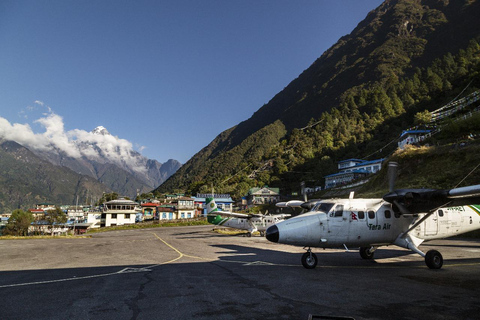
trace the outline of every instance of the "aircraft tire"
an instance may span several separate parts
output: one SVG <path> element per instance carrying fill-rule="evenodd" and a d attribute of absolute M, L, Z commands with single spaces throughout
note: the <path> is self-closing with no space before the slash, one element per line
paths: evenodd
<path fill-rule="evenodd" d="M 318 258 L 317 257 L 314 253 L 308 252 L 307 252 L 303 254 L 301 260 L 303 266 L 307 269 L 314 269 L 316 266 L 318 262 Z"/>
<path fill-rule="evenodd" d="M 252 235 L 251 231 L 250 233 L 249 231 L 246 235 L 246 237 L 251 237 Z"/>
<path fill-rule="evenodd" d="M 360 247 L 360 248 L 359 252 L 361 257 L 366 260 L 372 260 L 374 257 L 374 251 L 371 251 L 371 247 Z"/>
<path fill-rule="evenodd" d="M 425 258 L 425 262 L 427 266 L 431 269 L 440 269 L 443 265 L 443 258 L 441 254 L 436 250 L 430 250 L 426 253 Z"/>

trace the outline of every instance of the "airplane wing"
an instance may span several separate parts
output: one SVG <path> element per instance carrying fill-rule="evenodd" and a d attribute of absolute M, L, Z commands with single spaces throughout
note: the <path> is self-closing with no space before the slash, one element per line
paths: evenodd
<path fill-rule="evenodd" d="M 448 206 L 456 206 L 476 204 L 480 204 L 480 185 L 473 185 L 470 186 L 446 190 L 428 189 L 405 189 L 395 190 L 387 194 L 383 198 L 384 200 L 390 203 L 402 214 L 428 213 L 441 207 Z"/>
<path fill-rule="evenodd" d="M 264 215 L 252 214 L 236 213 L 232 212 L 222 211 L 218 210 L 211 213 L 211 214 L 223 216 L 228 217 L 239 218 L 250 219 L 254 217 L 260 217 Z"/>

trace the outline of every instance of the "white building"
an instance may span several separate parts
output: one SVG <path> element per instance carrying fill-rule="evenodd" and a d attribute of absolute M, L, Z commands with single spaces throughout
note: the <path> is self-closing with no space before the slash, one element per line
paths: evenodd
<path fill-rule="evenodd" d="M 104 227 L 117 226 L 129 224 L 135 224 L 136 210 L 138 203 L 133 201 L 121 198 L 121 199 L 114 200 L 104 203 L 103 212 L 89 212 L 87 218 L 87 223 L 92 223 L 91 228 Z"/>
<path fill-rule="evenodd" d="M 431 136 L 431 130 L 406 130 L 402 132 L 398 144 L 398 148 L 402 149 L 407 145 L 409 145 L 419 143 L 423 141 L 427 138 Z"/>

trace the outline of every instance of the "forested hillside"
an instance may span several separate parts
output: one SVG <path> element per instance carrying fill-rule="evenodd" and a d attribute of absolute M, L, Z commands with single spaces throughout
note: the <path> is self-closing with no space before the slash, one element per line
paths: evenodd
<path fill-rule="evenodd" d="M 81 203 L 92 203 L 100 197 L 104 191 L 111 191 L 104 185 L 89 176 L 78 174 L 65 167 L 56 166 L 38 157 L 28 149 L 13 141 L 0 141 L 0 212 L 11 211 L 20 208 L 25 209 L 34 208 L 36 204 L 46 202 L 58 204 L 75 204 L 77 200 Z"/>
<path fill-rule="evenodd" d="M 478 20 L 480 13 L 480 0 L 392 0 L 385 2 L 365 18 L 351 34 L 343 37 L 269 102 L 258 110 L 251 118 L 224 132 L 187 162 L 180 170 L 155 191 L 160 192 L 183 190 L 193 194 L 198 191 L 208 191 L 213 184 L 217 190 L 239 196 L 245 194 L 249 187 L 267 185 L 281 188 L 283 194 L 298 189 L 299 180 L 323 185 L 323 176 L 336 171 L 336 161 L 351 157 L 368 159 L 385 157 L 395 150 L 396 143 L 392 143 L 402 130 L 412 126 L 416 112 L 436 109 L 460 94 L 465 95 L 480 88 L 480 27 Z"/>

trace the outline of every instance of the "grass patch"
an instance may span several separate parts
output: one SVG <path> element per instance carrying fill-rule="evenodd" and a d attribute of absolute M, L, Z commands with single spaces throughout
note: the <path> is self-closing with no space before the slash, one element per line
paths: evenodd
<path fill-rule="evenodd" d="M 12 236 L 9 235 L 5 236 L 0 236 L 0 240 L 20 240 L 41 239 L 72 239 L 87 238 L 91 238 L 91 236 L 85 235 L 58 235 L 54 236 L 48 235 L 42 235 L 22 236 Z"/>
<path fill-rule="evenodd" d="M 227 235 L 237 236 L 238 235 L 246 235 L 248 232 L 244 230 L 229 228 L 216 228 L 212 230 L 212 231 L 216 233 Z M 260 232 L 257 231 L 252 233 L 252 236 L 260 235 Z"/>
<path fill-rule="evenodd" d="M 73 238 L 71 239 L 80 238 L 91 238 L 90 234 L 103 232 L 123 230 L 145 229 L 150 228 L 174 227 L 185 226 L 190 226 L 209 225 L 205 217 L 200 219 L 190 220 L 185 220 L 165 222 L 145 222 L 129 225 L 118 226 L 112 227 L 96 228 L 90 229 L 83 235 L 66 235 L 56 236 L 44 235 L 22 236 L 0 236 L 0 240 L 12 240 L 35 239 L 58 239 Z"/>
<path fill-rule="evenodd" d="M 144 222 L 128 225 L 116 226 L 112 227 L 94 228 L 88 230 L 87 234 L 102 232 L 114 231 L 123 230 L 146 229 L 151 228 L 174 227 L 185 226 L 190 226 L 209 225 L 205 217 L 200 219 L 192 220 L 186 220 L 167 222 Z"/>

